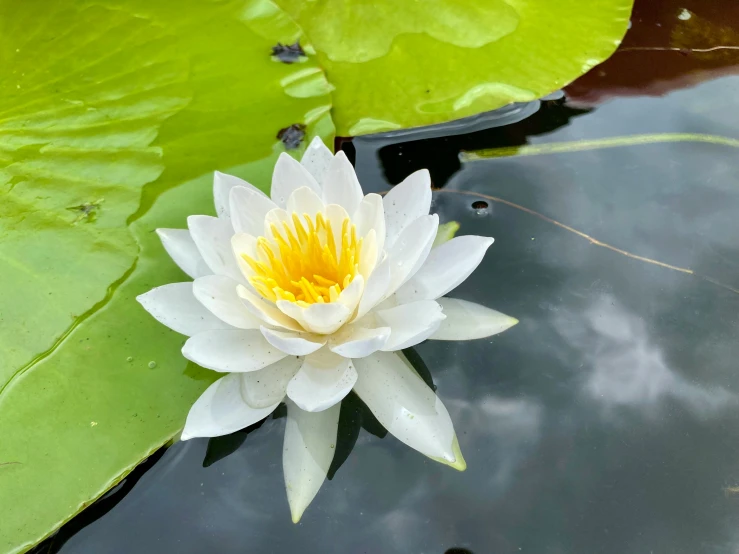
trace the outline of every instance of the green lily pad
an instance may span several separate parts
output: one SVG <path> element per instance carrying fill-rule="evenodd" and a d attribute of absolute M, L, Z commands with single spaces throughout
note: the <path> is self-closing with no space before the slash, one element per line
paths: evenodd
<path fill-rule="evenodd" d="M 20 552 L 31 547 L 125 476 L 140 461 L 179 432 L 190 405 L 215 375 L 188 365 L 178 352 L 185 338 L 161 327 L 132 299 L 158 284 L 186 279 L 165 254 L 152 229 L 159 227 L 184 227 L 187 214 L 212 212 L 212 171 L 216 169 L 242 175 L 266 188 L 274 159 L 285 148 L 277 132 L 294 124 L 305 125 L 306 141 L 316 133 L 328 139 L 333 135 L 328 82 L 311 57 L 293 65 L 272 59 L 272 45 L 300 40 L 300 28 L 273 4 L 262 0 L 211 2 L 154 3 L 141 0 L 113 0 L 45 3 L 41 12 L 36 4 L 1 0 L 3 31 L 0 35 L 0 251 L 0 413 L 0 552 Z"/>
<path fill-rule="evenodd" d="M 483 2 L 451 0 L 437 0 L 422 2 L 395 2 L 387 0 L 277 0 L 301 25 L 315 46 L 319 59 L 336 91 L 334 95 L 334 117 L 339 135 L 350 136 L 439 123 L 498 108 L 509 103 L 530 101 L 561 88 L 612 54 L 626 31 L 634 0 L 496 0 Z"/>

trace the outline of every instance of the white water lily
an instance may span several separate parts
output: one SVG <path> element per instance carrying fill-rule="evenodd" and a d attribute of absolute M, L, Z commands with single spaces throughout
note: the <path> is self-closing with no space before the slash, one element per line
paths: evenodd
<path fill-rule="evenodd" d="M 438 216 L 429 214 L 432 194 L 428 170 L 416 171 L 383 197 L 376 194 L 364 195 L 353 168 L 342 151 L 334 156 L 317 137 L 310 145 L 300 163 L 283 153 L 275 165 L 270 197 L 241 179 L 216 172 L 214 190 L 217 217 L 195 215 L 188 218 L 188 230 L 161 229 L 157 230 L 169 255 L 194 281 L 160 286 L 137 298 L 158 321 L 189 337 L 181 352 L 194 363 L 227 374 L 208 388 L 190 410 L 181 439 L 226 435 L 266 418 L 283 400 L 288 404 L 283 453 L 285 483 L 293 521 L 297 522 L 322 485 L 333 458 L 341 400 L 353 389 L 391 434 L 428 457 L 463 471 L 465 465 L 447 409 L 399 351 L 428 339 L 461 340 L 481 338 L 501 332 L 518 322 L 513 318 L 471 302 L 442 297 L 463 282 L 480 263 L 493 238 L 461 235 L 432 249 L 438 226 Z"/>

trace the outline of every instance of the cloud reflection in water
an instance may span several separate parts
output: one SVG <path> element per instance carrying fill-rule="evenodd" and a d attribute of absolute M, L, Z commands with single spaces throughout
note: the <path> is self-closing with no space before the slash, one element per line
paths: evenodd
<path fill-rule="evenodd" d="M 672 399 L 680 403 L 698 418 L 710 418 L 726 406 L 737 402 L 737 396 L 720 386 L 707 387 L 694 384 L 670 367 L 661 348 L 650 339 L 648 330 L 643 320 L 629 312 L 610 295 L 603 295 L 578 317 L 557 313 L 554 319 L 554 325 L 567 342 L 581 353 L 583 369 L 588 372 L 582 386 L 582 393 L 601 404 L 608 416 L 617 408 L 622 407 L 640 408 L 654 415 L 663 407 L 665 400 Z"/>

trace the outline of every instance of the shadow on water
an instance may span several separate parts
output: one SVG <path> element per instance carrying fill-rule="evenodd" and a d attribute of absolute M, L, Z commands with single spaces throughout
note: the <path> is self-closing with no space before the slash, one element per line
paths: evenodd
<path fill-rule="evenodd" d="M 454 174 L 461 169 L 459 155 L 460 151 L 526 145 L 529 141 L 529 137 L 546 134 L 569 124 L 572 119 L 591 112 L 590 108 L 575 108 L 568 105 L 564 100 L 541 101 L 541 107 L 532 115 L 514 124 L 486 129 L 466 134 L 450 136 L 440 136 L 408 140 L 380 146 L 377 154 L 387 182 L 392 185 L 399 183 L 408 175 L 420 169 L 429 169 L 434 188 L 442 188 Z M 375 139 L 362 138 L 361 141 L 383 143 Z"/>

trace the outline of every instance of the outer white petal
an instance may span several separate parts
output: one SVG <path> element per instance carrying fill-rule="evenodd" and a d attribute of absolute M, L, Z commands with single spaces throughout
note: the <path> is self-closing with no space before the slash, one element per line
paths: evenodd
<path fill-rule="evenodd" d="M 469 235 L 457 237 L 431 250 L 426 261 L 410 280 L 399 289 L 396 294 L 399 302 L 403 303 L 418 300 L 434 300 L 448 293 L 464 281 L 482 261 L 486 251 L 493 242 L 493 238 Z"/>
<path fill-rule="evenodd" d="M 271 302 L 265 300 L 261 296 L 244 286 L 240 286 L 237 290 L 237 294 L 242 300 L 247 309 L 254 315 L 273 327 L 280 327 L 296 331 L 303 331 L 302 327 L 293 319 L 287 316 L 281 311 Z"/>
<path fill-rule="evenodd" d="M 293 356 L 303 356 L 314 353 L 323 346 L 327 340 L 325 336 L 285 331 L 274 330 L 261 326 L 260 330 L 267 341 L 281 351 Z"/>
<path fill-rule="evenodd" d="M 385 236 L 386 234 L 383 201 L 381 195 L 372 193 L 365 196 L 352 216 L 352 221 L 356 228 L 357 236 L 361 238 L 365 236 L 372 230 L 374 230 L 377 244 L 378 252 L 382 252 L 385 245 Z"/>
<path fill-rule="evenodd" d="M 194 279 L 206 275 L 213 273 L 203 259 L 188 230 L 184 229 L 169 229 L 161 228 L 156 230 L 166 251 L 175 263 L 188 275 Z"/>
<path fill-rule="evenodd" d="M 361 298 L 355 319 L 356 320 L 360 319 L 380 302 L 384 297 L 390 285 L 391 280 L 390 263 L 388 259 L 384 259 L 374 270 L 368 279 Z"/>
<path fill-rule="evenodd" d="M 423 169 L 413 173 L 402 182 L 394 187 L 384 196 L 383 201 L 386 229 L 385 249 L 389 250 L 395 242 L 403 229 L 416 219 L 429 214 L 432 196 L 430 176 L 428 170 Z"/>
<path fill-rule="evenodd" d="M 271 198 L 279 207 L 284 208 L 290 195 L 295 189 L 306 186 L 312 189 L 320 195 L 320 187 L 316 181 L 306 168 L 290 156 L 284 152 L 281 153 L 275 166 L 272 179 Z"/>
<path fill-rule="evenodd" d="M 214 437 L 232 433 L 257 422 L 265 418 L 278 406 L 279 402 L 259 409 L 255 409 L 246 404 L 241 394 L 241 377 L 237 374 L 231 374 L 223 377 L 211 385 L 194 404 L 189 412 L 181 439 L 185 440 L 197 437 Z"/>
<path fill-rule="evenodd" d="M 230 195 L 231 189 L 237 186 L 250 189 L 258 193 L 263 196 L 267 196 L 261 190 L 240 178 L 216 171 L 214 174 L 214 183 L 213 188 L 216 213 L 219 217 L 230 217 Z"/>
<path fill-rule="evenodd" d="M 343 329 L 333 337 L 329 343 L 330 350 L 339 355 L 348 358 L 358 358 L 365 357 L 383 348 L 387 342 L 391 332 L 390 327 L 367 328 L 366 327 L 348 326 Z"/>
<path fill-rule="evenodd" d="M 323 183 L 324 176 L 333 158 L 332 152 L 324 144 L 320 137 L 316 136 L 311 142 L 305 152 L 301 160 L 301 163 L 315 179 L 319 184 Z"/>
<path fill-rule="evenodd" d="M 289 356 L 277 362 L 257 371 L 240 373 L 242 386 L 242 395 L 247 404 L 254 408 L 266 408 L 282 401 L 286 394 L 287 385 L 297 372 L 302 364 L 302 358 Z"/>
<path fill-rule="evenodd" d="M 306 308 L 302 307 L 295 303 L 285 300 L 278 300 L 276 304 L 279 310 L 289 317 L 296 321 L 305 331 L 320 334 L 330 334 L 336 331 L 351 318 L 353 311 L 340 302 L 325 303 L 323 304 L 318 303 L 312 304 Z"/>
<path fill-rule="evenodd" d="M 358 208 L 363 197 L 362 189 L 356 175 L 355 170 L 343 151 L 339 151 L 333 158 L 322 182 L 322 186 L 323 200 L 325 204 L 336 204 L 340 205 L 349 213 L 354 213 Z"/>
<path fill-rule="evenodd" d="M 403 229 L 388 255 L 391 274 L 390 284 L 385 293 L 385 297 L 389 296 L 413 276 L 423 264 L 429 255 L 438 226 L 438 216 L 434 214 L 420 217 Z"/>
<path fill-rule="evenodd" d="M 137 300 L 154 318 L 174 331 L 189 336 L 208 330 L 221 329 L 233 329 L 230 325 L 218 318 L 205 308 L 193 295 L 193 283 L 188 281 L 183 283 L 173 283 L 155 288 L 144 294 L 138 296 Z"/>
<path fill-rule="evenodd" d="M 192 285 L 192 290 L 196 299 L 214 315 L 223 321 L 234 327 L 244 329 L 257 329 L 264 322 L 251 314 L 244 305 L 237 293 L 237 289 L 240 284 L 229 277 L 218 275 L 209 275 L 195 280 Z"/>
<path fill-rule="evenodd" d="M 312 412 L 322 411 L 340 402 L 351 390 L 357 378 L 357 373 L 350 360 L 324 349 L 305 358 L 302 367 L 287 386 L 287 394 L 301 409 Z"/>
<path fill-rule="evenodd" d="M 291 193 L 286 206 L 286 210 L 291 217 L 293 212 L 297 213 L 303 223 L 303 214 L 308 214 L 312 219 L 319 212 L 323 211 L 324 207 L 324 203 L 315 191 L 308 187 L 300 187 Z"/>
<path fill-rule="evenodd" d="M 287 495 L 293 523 L 298 523 L 307 507 L 316 495 L 324 481 L 334 456 L 340 410 L 340 404 L 318 413 L 311 413 L 303 410 L 288 400 L 288 407 L 283 449 L 283 470 Z"/>
<path fill-rule="evenodd" d="M 221 330 L 201 332 L 187 340 L 182 350 L 183 356 L 203 367 L 217 371 L 226 372 L 245 372 L 259 370 L 286 357 L 286 353 L 280 351 L 266 341 L 259 330 L 238 330 Z"/>
<path fill-rule="evenodd" d="M 397 306 L 389 309 L 373 312 L 380 324 L 384 324 L 391 328 L 391 335 L 381 350 L 390 351 L 399 350 L 413 346 L 430 337 L 439 327 L 445 317 L 439 304 L 431 300 L 425 300 Z"/>
<path fill-rule="evenodd" d="M 230 196 L 230 216 L 235 233 L 245 233 L 256 236 L 261 235 L 264 227 L 264 220 L 267 213 L 277 207 L 272 201 L 262 193 L 252 188 L 248 188 L 241 186 L 236 186 L 231 189 Z"/>
<path fill-rule="evenodd" d="M 441 305 L 446 318 L 436 332 L 428 338 L 435 340 L 469 340 L 487 337 L 504 331 L 518 323 L 517 319 L 478 304 L 463 300 L 451 298 L 441 298 L 437 300 Z"/>
<path fill-rule="evenodd" d="M 193 239 L 206 263 L 215 274 L 228 276 L 242 282 L 243 277 L 237 263 L 231 247 L 231 239 L 234 234 L 233 228 L 229 219 L 218 218 L 201 215 L 188 216 L 188 225 Z"/>
<path fill-rule="evenodd" d="M 464 460 L 459 451 L 451 419 L 444 405 L 402 357 L 395 353 L 378 352 L 370 356 L 354 360 L 359 376 L 354 390 L 367 405 L 383 426 L 398 439 L 427 456 L 461 470 L 466 467 Z"/>

